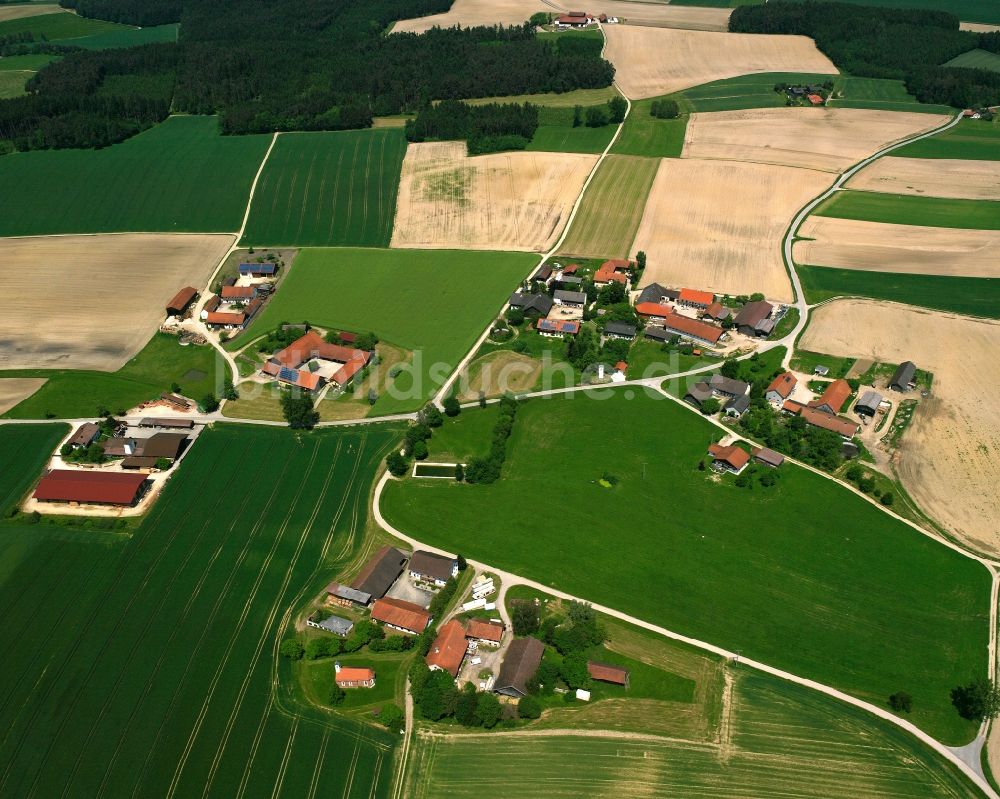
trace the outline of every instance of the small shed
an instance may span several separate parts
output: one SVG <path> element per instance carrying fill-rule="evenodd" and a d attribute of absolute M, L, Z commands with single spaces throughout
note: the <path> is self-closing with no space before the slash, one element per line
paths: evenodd
<path fill-rule="evenodd" d="M 754 449 L 752 454 L 755 461 L 771 468 L 776 468 L 782 465 L 785 457 L 780 453 L 768 448 L 760 448 Z"/>
<path fill-rule="evenodd" d="M 882 395 L 873 390 L 868 390 L 859 398 L 854 407 L 855 412 L 859 415 L 873 417 L 875 416 L 883 399 Z"/>

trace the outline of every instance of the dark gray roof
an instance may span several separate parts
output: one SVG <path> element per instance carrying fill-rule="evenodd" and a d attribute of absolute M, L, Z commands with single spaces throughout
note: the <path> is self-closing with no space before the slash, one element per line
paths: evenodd
<path fill-rule="evenodd" d="M 873 390 L 868 390 L 859 398 L 855 406 L 857 408 L 863 408 L 875 411 L 881 403 L 883 398 L 881 394 Z"/>
<path fill-rule="evenodd" d="M 446 581 L 452 577 L 452 573 L 456 563 L 455 559 L 424 551 L 417 550 L 413 553 L 409 565 L 409 572 L 439 580 Z"/>
<path fill-rule="evenodd" d="M 328 593 L 339 598 L 351 601 L 362 605 L 366 605 L 370 603 L 372 598 L 370 594 L 338 583 L 331 583 L 327 588 Z"/>
<path fill-rule="evenodd" d="M 145 417 L 140 420 L 139 427 L 146 427 L 173 428 L 182 429 L 191 429 L 194 424 L 193 420 L 185 419 L 158 417 Z"/>
<path fill-rule="evenodd" d="M 630 337 L 634 337 L 636 333 L 636 326 L 620 321 L 611 321 L 606 324 L 605 329 L 605 334 L 621 335 Z"/>
<path fill-rule="evenodd" d="M 773 306 L 767 302 L 762 300 L 746 303 L 736 316 L 734 321 L 737 326 L 748 326 L 757 329 L 761 322 L 769 316 L 773 310 Z"/>
<path fill-rule="evenodd" d="M 561 285 L 581 285 L 584 279 L 575 275 L 565 275 L 560 277 L 557 282 Z"/>
<path fill-rule="evenodd" d="M 582 292 L 559 290 L 554 291 L 554 299 L 573 304 L 585 304 L 587 300 L 586 294 Z"/>
<path fill-rule="evenodd" d="M 685 400 L 694 402 L 699 405 L 706 400 L 713 396 L 713 392 L 711 386 L 705 382 L 698 382 L 691 386 L 688 390 L 685 396 Z"/>
<path fill-rule="evenodd" d="M 407 559 L 406 555 L 397 549 L 385 545 L 369 560 L 352 583 L 351 587 L 381 599 L 402 572 Z"/>
<path fill-rule="evenodd" d="M 494 689 L 498 693 L 514 697 L 524 696 L 528 694 L 527 682 L 536 674 L 544 652 L 544 646 L 538 639 L 529 637 L 516 639 L 511 643 L 502 664 Z"/>
<path fill-rule="evenodd" d="M 783 455 L 769 448 L 762 448 L 755 452 L 753 457 L 766 464 L 777 467 L 783 463 L 784 459 Z"/>
<path fill-rule="evenodd" d="M 890 382 L 890 387 L 897 390 L 904 391 L 908 389 L 911 382 L 913 382 L 916 370 L 916 365 L 911 361 L 906 361 L 900 365 L 894 374 Z"/>
<path fill-rule="evenodd" d="M 92 443 L 99 433 L 100 429 L 98 425 L 94 423 L 89 422 L 81 425 L 68 441 L 69 444 L 75 446 L 87 446 Z"/>
<path fill-rule="evenodd" d="M 709 379 L 709 384 L 714 391 L 734 396 L 741 396 L 746 394 L 749 389 L 749 384 L 745 382 L 720 375 L 714 375 Z"/>
<path fill-rule="evenodd" d="M 676 334 L 661 327 L 651 326 L 647 326 L 644 330 L 645 337 L 661 341 L 668 341 Z"/>
<path fill-rule="evenodd" d="M 676 300 L 679 295 L 679 291 L 666 288 L 659 284 L 653 283 L 642 289 L 637 299 L 636 303 L 651 302 L 659 304 L 665 298 L 672 300 Z"/>
<path fill-rule="evenodd" d="M 519 308 L 525 311 L 535 311 L 542 315 L 547 315 L 553 306 L 553 301 L 548 295 L 542 294 L 529 294 L 515 293 L 511 295 L 509 303 L 512 307 Z"/>
<path fill-rule="evenodd" d="M 725 410 L 727 413 L 732 412 L 741 415 L 748 410 L 750 402 L 749 394 L 744 394 L 730 399 L 725 406 Z"/>

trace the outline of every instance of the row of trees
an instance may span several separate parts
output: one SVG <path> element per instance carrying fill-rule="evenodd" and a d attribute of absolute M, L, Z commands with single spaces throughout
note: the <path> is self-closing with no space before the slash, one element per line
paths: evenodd
<path fill-rule="evenodd" d="M 141 27 L 147 27 L 179 22 L 182 14 L 182 0 L 60 0 L 61 7 L 75 10 L 80 16 L 99 19 Z"/>
<path fill-rule="evenodd" d="M 512 396 L 503 396 L 499 404 L 499 414 L 493 430 L 489 453 L 484 457 L 477 457 L 470 459 L 466 466 L 464 475 L 466 482 L 473 483 L 490 484 L 499 479 L 506 456 L 507 442 L 512 431 L 518 408 L 518 403 Z"/>

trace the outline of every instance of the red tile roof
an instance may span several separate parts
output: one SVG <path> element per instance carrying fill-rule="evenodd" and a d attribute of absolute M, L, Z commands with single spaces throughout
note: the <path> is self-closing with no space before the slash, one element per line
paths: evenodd
<path fill-rule="evenodd" d="M 454 677 L 458 675 L 467 647 L 465 639 L 466 635 L 464 628 L 459 621 L 452 619 L 441 627 L 426 657 L 426 661 L 429 667 L 436 667 L 449 673 Z"/>
<path fill-rule="evenodd" d="M 824 101 L 822 97 L 816 94 L 810 94 L 806 96 L 812 104 L 815 105 L 822 105 Z"/>
<path fill-rule="evenodd" d="M 846 438 L 852 437 L 857 433 L 859 425 L 847 419 L 810 407 L 801 407 L 799 414 L 810 424 L 837 433 Z"/>
<path fill-rule="evenodd" d="M 651 302 L 643 302 L 636 305 L 635 311 L 642 316 L 664 318 L 673 313 L 670 307 Z"/>
<path fill-rule="evenodd" d="M 220 295 L 223 299 L 239 299 L 244 298 L 249 299 L 254 297 L 255 293 L 255 289 L 250 286 L 245 287 L 231 286 L 223 286 Z"/>
<path fill-rule="evenodd" d="M 627 363 L 624 361 L 620 361 L 615 364 L 615 369 L 621 372 L 625 372 L 627 368 Z"/>
<path fill-rule="evenodd" d="M 563 267 L 562 272 L 563 275 L 570 275 L 575 274 L 579 267 L 580 266 L 576 264 L 572 264 L 567 266 Z"/>
<path fill-rule="evenodd" d="M 772 391 L 777 392 L 782 399 L 787 399 L 793 390 L 797 382 L 795 375 L 790 372 L 786 372 L 779 375 L 770 383 L 765 392 L 765 396 Z"/>
<path fill-rule="evenodd" d="M 332 376 L 332 380 L 341 386 L 349 382 L 357 372 L 365 367 L 368 357 L 366 352 L 363 357 L 356 357 L 346 363 Z"/>
<path fill-rule="evenodd" d="M 166 306 L 166 309 L 171 310 L 183 311 L 196 297 L 198 292 L 195 288 L 188 286 L 180 290 Z"/>
<path fill-rule="evenodd" d="M 146 475 L 114 472 L 66 470 L 54 469 L 42 478 L 33 495 L 35 499 L 43 501 L 59 501 L 104 504 L 129 505 L 133 503 L 146 479 Z"/>
<path fill-rule="evenodd" d="M 839 413 L 844 403 L 848 398 L 852 392 L 850 385 L 843 379 L 838 379 L 830 383 L 819 398 L 808 403 L 811 408 L 818 408 L 824 405 L 829 406 L 833 413 Z"/>
<path fill-rule="evenodd" d="M 711 292 L 682 288 L 680 291 L 678 299 L 681 302 L 703 305 L 708 306 L 715 300 L 715 295 Z"/>
<path fill-rule="evenodd" d="M 743 449 L 735 445 L 722 446 L 716 443 L 709 444 L 708 451 L 714 460 L 722 461 L 728 464 L 735 469 L 741 469 L 750 461 L 750 455 Z"/>
<path fill-rule="evenodd" d="M 316 331 L 310 331 L 283 349 L 273 354 L 272 359 L 289 368 L 297 368 L 303 363 L 313 358 L 333 361 L 346 364 L 356 359 L 362 359 L 362 365 L 370 359 L 370 353 L 357 349 L 340 345 L 327 343 Z"/>
<path fill-rule="evenodd" d="M 208 312 L 206 320 L 206 324 L 231 325 L 242 325 L 246 318 L 246 314 L 242 312 Z"/>
<path fill-rule="evenodd" d="M 620 685 L 624 685 L 628 682 L 629 672 L 627 669 L 617 666 L 592 661 L 588 661 L 587 666 L 589 676 L 593 679 L 601 681 Z"/>
<path fill-rule="evenodd" d="M 474 618 L 469 620 L 465 633 L 465 637 L 499 643 L 502 639 L 504 629 L 503 625 Z"/>
<path fill-rule="evenodd" d="M 429 624 L 431 618 L 427 610 L 414 603 L 391 598 L 380 598 L 373 604 L 371 614 L 372 619 L 417 633 L 423 632 Z"/>
<path fill-rule="evenodd" d="M 665 327 L 676 332 L 690 335 L 714 344 L 718 342 L 724 332 L 721 328 L 674 313 L 664 319 Z"/>
<path fill-rule="evenodd" d="M 353 682 L 366 682 L 375 679 L 375 673 L 373 669 L 365 667 L 342 667 L 336 672 L 335 679 L 337 684 Z"/>
<path fill-rule="evenodd" d="M 593 279 L 595 283 L 607 283 L 612 281 L 616 281 L 626 285 L 628 281 L 627 276 L 623 273 L 629 269 L 632 265 L 630 261 L 622 259 L 613 259 L 605 262 L 600 267 L 595 273 Z"/>

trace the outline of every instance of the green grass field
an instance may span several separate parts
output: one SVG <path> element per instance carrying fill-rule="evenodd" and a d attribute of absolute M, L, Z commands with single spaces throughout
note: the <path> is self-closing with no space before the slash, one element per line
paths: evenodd
<path fill-rule="evenodd" d="M 465 100 L 468 105 L 481 105 L 493 103 L 514 103 L 519 104 L 528 103 L 555 108 L 572 108 L 577 105 L 586 106 L 604 104 L 613 97 L 620 94 L 613 86 L 595 89 L 579 89 L 561 93 L 528 94 L 486 98 L 476 98 Z"/>
<path fill-rule="evenodd" d="M 877 110 L 952 114 L 954 110 L 950 106 L 919 103 L 915 96 L 908 93 L 902 80 L 839 76 L 834 82 L 834 92 L 841 94 L 843 98 L 831 99 L 828 104 L 831 107 L 854 108 L 865 108 Z"/>
<path fill-rule="evenodd" d="M 21 96 L 26 94 L 26 83 L 35 73 L 31 71 L 2 70 L 0 73 L 0 99 L 7 99 Z"/>
<path fill-rule="evenodd" d="M 179 23 L 169 24 L 144 28 L 123 28 L 72 39 L 64 43 L 90 50 L 124 48 L 154 43 L 173 42 L 177 41 L 179 34 Z"/>
<path fill-rule="evenodd" d="M 731 477 L 718 482 L 696 466 L 720 431 L 676 403 L 643 395 L 629 401 L 626 390 L 602 390 L 603 402 L 585 393 L 528 402 L 520 409 L 508 450 L 503 479 L 492 486 L 459 485 L 444 481 L 403 480 L 388 485 L 381 506 L 390 524 L 422 541 L 454 551 L 715 644 L 884 705 L 891 692 L 905 689 L 914 696 L 913 721 L 947 743 L 966 743 L 976 727 L 960 718 L 949 702 L 950 688 L 985 672 L 990 577 L 982 566 L 915 532 L 825 478 L 786 464 L 774 489 L 737 489 Z M 563 465 L 556 492 L 547 478 L 554 462 Z M 619 485 L 607 490 L 597 483 L 606 472 L 619 478 Z"/>
<path fill-rule="evenodd" d="M 565 152 L 580 153 L 599 153 L 604 150 L 616 131 L 618 125 L 610 124 L 594 128 L 585 125 L 573 126 L 574 109 L 570 106 L 554 106 L 539 108 L 539 125 L 526 150 L 533 151 Z"/>
<path fill-rule="evenodd" d="M 977 49 L 963 53 L 947 62 L 943 66 L 956 67 L 975 69 L 982 69 L 996 72 L 1000 72 L 1000 55 L 981 49 Z"/>
<path fill-rule="evenodd" d="M 279 137 L 258 183 L 243 241 L 248 245 L 344 246 L 388 246 L 391 237 L 400 173 L 407 142 L 401 129 L 386 129 L 360 131 L 287 133 Z"/>
<path fill-rule="evenodd" d="M 401 432 L 386 426 L 348 433 L 325 432 L 293 437 L 287 431 L 229 426 L 206 430 L 143 523 L 128 538 L 74 530 L 44 522 L 27 526 L 4 522 L 0 528 L 0 604 L 4 609 L 0 750 L 0 792 L 7 796 L 292 796 L 385 797 L 392 771 L 392 745 L 400 737 L 299 702 L 289 663 L 277 656 L 277 645 L 290 623 L 291 612 L 357 550 L 364 529 L 369 485 L 379 461 Z M 23 491 L 25 465 L 37 476 L 38 451 L 50 451 L 61 427 L 0 428 L 0 494 Z"/>
<path fill-rule="evenodd" d="M 49 54 L 28 54 L 28 55 L 0 57 L 0 72 L 12 70 L 13 71 L 37 71 L 50 62 L 59 57 Z"/>
<path fill-rule="evenodd" d="M 819 216 L 905 225 L 969 229 L 1000 230 L 1000 201 L 941 198 L 926 196 L 893 194 L 880 192 L 843 190 L 837 192 L 818 207 L 813 213 Z"/>
<path fill-rule="evenodd" d="M 85 18 L 68 12 L 59 11 L 52 13 L 18 18 L 0 22 L 0 37 L 23 33 L 32 33 L 37 39 L 54 40 L 63 40 L 114 31 L 132 30 L 127 26 L 101 20 Z"/>
<path fill-rule="evenodd" d="M 684 116 L 674 119 L 655 119 L 649 112 L 651 100 L 633 101 L 631 113 L 626 119 L 622 132 L 610 151 L 615 154 L 651 157 L 680 157 L 683 147 L 688 117 Z"/>
<path fill-rule="evenodd" d="M 813 304 L 837 296 L 859 296 L 891 301 L 927 308 L 989 318 L 1000 318 L 1000 278 L 947 276 L 878 272 L 811 266 L 796 266 L 808 301 Z"/>
<path fill-rule="evenodd" d="M 394 382 L 395 398 L 387 392 L 375 404 L 373 413 L 391 413 L 416 409 L 437 390 L 537 260 L 537 255 L 522 253 L 469 252 L 442 250 L 333 249 L 303 249 L 279 290 L 241 340 L 245 341 L 282 323 L 307 320 L 313 324 L 358 332 L 372 331 L 387 342 L 415 352 L 411 363 Z"/>
<path fill-rule="evenodd" d="M 0 515 L 6 516 L 7 510 L 18 501 L 37 478 L 43 466 L 59 441 L 69 430 L 69 426 L 62 424 L 44 425 L 5 425 L 0 428 L 0 475 Z M 0 561 L 0 580 L 7 579 L 16 563 L 16 558 L 2 557 Z"/>
<path fill-rule="evenodd" d="M 659 159 L 619 155 L 609 155 L 601 165 L 583 198 L 579 211 L 561 248 L 562 253 L 574 256 L 591 257 L 624 258 L 632 255 L 631 246 L 642 218 L 646 200 L 659 166 Z"/>
<path fill-rule="evenodd" d="M 981 120 L 963 119 L 954 127 L 945 132 L 907 145 L 892 152 L 892 156 L 907 157 L 984 160 L 1000 160 L 1000 123 Z"/>
<path fill-rule="evenodd" d="M 671 738 L 635 740 L 625 738 L 558 735 L 542 737 L 493 734 L 488 737 L 451 736 L 415 737 L 408 764 L 405 794 L 413 799 L 478 799 L 483 789 L 469 774 L 489 774 L 490 783 L 504 786 L 503 795 L 512 799 L 546 799 L 583 796 L 640 796 L 652 799 L 714 799 L 721 796 L 789 796 L 811 796 L 976 797 L 977 791 L 967 780 L 930 750 L 896 727 L 812 691 L 743 669 L 737 669 L 730 716 L 720 741 L 697 743 Z"/>
<path fill-rule="evenodd" d="M 70 419 L 94 415 L 101 405 L 114 413 L 128 409 L 169 390 L 173 382 L 179 383 L 185 395 L 198 401 L 208 393 L 220 394 L 222 381 L 227 374 L 226 365 L 211 346 L 180 346 L 176 337 L 157 333 L 143 349 L 119 371 L 112 373 L 93 371 L 63 370 L 16 370 L 0 371 L 0 377 L 44 377 L 48 380 L 38 391 L 3 415 L 7 418 L 40 419 L 49 417 Z"/>
<path fill-rule="evenodd" d="M 270 141 L 262 135 L 224 137 L 218 134 L 216 117 L 176 116 L 122 143 L 102 150 L 51 150 L 8 154 L 0 159 L 0 236 L 17 236 L 61 233 L 142 232 L 230 232 L 240 228 L 253 178 Z"/>

